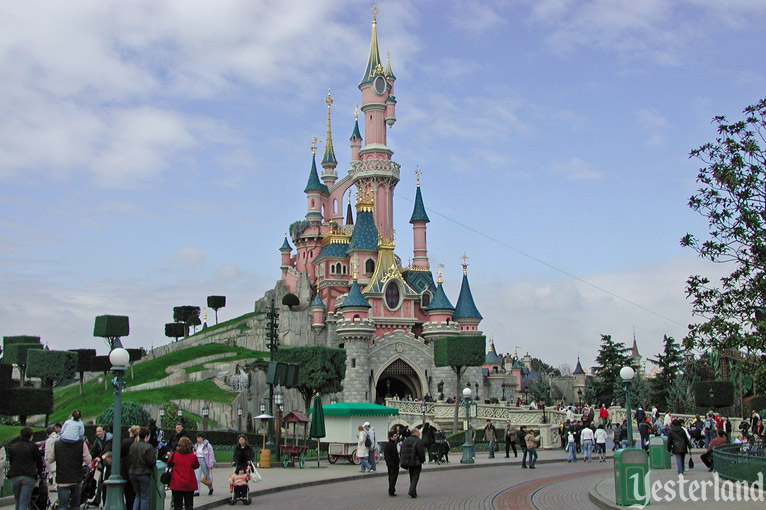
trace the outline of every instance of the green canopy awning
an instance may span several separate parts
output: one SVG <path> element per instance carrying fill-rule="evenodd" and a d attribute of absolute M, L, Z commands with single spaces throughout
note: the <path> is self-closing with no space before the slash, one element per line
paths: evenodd
<path fill-rule="evenodd" d="M 325 416 L 390 416 L 399 414 L 399 410 L 381 405 L 366 403 L 350 403 L 345 402 L 328 405 L 323 405 L 323 411 Z"/>

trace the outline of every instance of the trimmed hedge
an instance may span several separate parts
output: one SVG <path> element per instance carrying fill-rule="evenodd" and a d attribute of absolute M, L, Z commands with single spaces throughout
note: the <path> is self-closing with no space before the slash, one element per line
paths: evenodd
<path fill-rule="evenodd" d="M 20 387 L 0 390 L 0 414 L 15 416 L 26 416 L 40 414 L 50 414 L 53 409 L 53 393 L 51 388 L 40 388 Z"/>
<path fill-rule="evenodd" d="M 182 338 L 185 334 L 185 324 L 178 322 L 174 322 L 170 323 L 165 323 L 165 336 L 175 338 Z"/>
<path fill-rule="evenodd" d="M 732 406 L 734 402 L 734 384 L 729 381 L 699 381 L 694 383 L 693 388 L 694 398 L 696 406 L 702 408 L 722 408 Z M 712 399 L 711 396 L 711 389 L 712 391 Z"/>
<path fill-rule="evenodd" d="M 102 356 L 95 356 L 91 358 L 90 369 L 91 372 L 98 372 L 103 373 L 111 371 L 111 363 L 108 356 L 104 355 Z"/>
<path fill-rule="evenodd" d="M 485 336 L 481 335 L 468 336 L 464 335 L 454 335 L 434 338 L 434 364 L 438 367 L 455 367 L 480 366 L 484 364 L 485 358 L 485 351 L 486 341 Z"/>
<path fill-rule="evenodd" d="M 92 358 L 96 356 L 96 349 L 74 349 L 69 351 L 78 354 L 77 361 L 77 372 L 86 372 L 91 370 L 90 365 Z"/>
<path fill-rule="evenodd" d="M 126 316 L 104 315 L 95 317 L 93 336 L 107 338 L 124 337 L 129 335 L 129 318 Z"/>
<path fill-rule="evenodd" d="M 0 389 L 5 389 L 11 387 L 13 365 L 5 363 L 0 363 Z"/>
<path fill-rule="evenodd" d="M 37 349 L 40 350 L 43 348 L 41 344 L 37 343 L 18 343 L 14 344 L 6 345 L 4 352 L 4 361 L 7 363 L 19 365 L 26 365 L 29 351 Z"/>
<path fill-rule="evenodd" d="M 77 353 L 66 351 L 42 350 L 30 350 L 27 355 L 27 366 L 26 377 L 38 377 L 50 385 L 57 380 L 71 379 L 75 375 L 77 366 Z"/>

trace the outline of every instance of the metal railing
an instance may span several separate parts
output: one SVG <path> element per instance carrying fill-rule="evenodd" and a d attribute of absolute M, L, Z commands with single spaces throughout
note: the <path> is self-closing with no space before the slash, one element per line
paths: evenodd
<path fill-rule="evenodd" d="M 718 473 L 721 478 L 734 481 L 744 481 L 751 483 L 758 481 L 758 475 L 760 472 L 762 477 L 766 477 L 766 445 L 760 442 L 752 444 L 739 444 L 723 445 L 718 447 L 713 450 L 713 462 L 714 470 Z"/>

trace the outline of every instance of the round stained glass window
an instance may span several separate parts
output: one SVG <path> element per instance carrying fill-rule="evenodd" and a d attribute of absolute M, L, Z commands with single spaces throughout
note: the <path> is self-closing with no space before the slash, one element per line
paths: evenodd
<path fill-rule="evenodd" d="M 385 293 L 385 297 L 386 303 L 389 309 L 394 309 L 398 307 L 400 302 L 400 292 L 399 288 L 397 284 L 392 281 L 386 288 Z"/>

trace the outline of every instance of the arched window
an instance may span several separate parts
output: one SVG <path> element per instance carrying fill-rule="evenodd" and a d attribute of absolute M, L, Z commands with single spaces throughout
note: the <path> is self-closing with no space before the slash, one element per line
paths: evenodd
<path fill-rule="evenodd" d="M 347 274 L 347 267 L 345 265 L 341 265 L 342 270 L 342 274 L 345 275 Z"/>
<path fill-rule="evenodd" d="M 365 273 L 368 274 L 372 274 L 375 268 L 375 264 L 374 259 L 370 258 L 366 260 L 365 265 Z"/>
<path fill-rule="evenodd" d="M 431 296 L 428 292 L 424 292 L 421 298 L 421 307 L 425 307 L 429 306 L 431 300 Z"/>
<path fill-rule="evenodd" d="M 393 310 L 399 306 L 400 302 L 400 290 L 398 284 L 394 281 L 390 281 L 386 287 L 384 292 L 386 304 L 388 308 Z"/>

